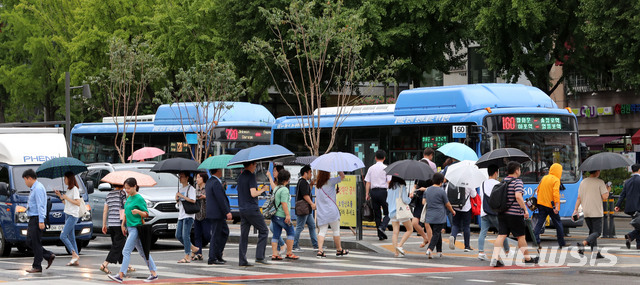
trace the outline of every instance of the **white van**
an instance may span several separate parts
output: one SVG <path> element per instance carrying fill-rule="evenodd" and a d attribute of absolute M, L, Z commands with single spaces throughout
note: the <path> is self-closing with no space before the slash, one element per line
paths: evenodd
<path fill-rule="evenodd" d="M 13 246 L 22 251 L 29 250 L 25 243 L 28 223 L 26 209 L 30 188 L 25 185 L 22 175 L 24 171 L 31 168 L 35 171 L 44 162 L 53 158 L 67 156 L 67 145 L 62 128 L 0 128 L 0 255 L 8 257 Z M 47 178 L 37 178 L 45 187 L 52 205 L 48 218 L 50 224 L 43 234 L 43 244 L 49 244 L 63 245 L 59 237 L 65 222 L 64 205 L 54 194 L 53 189 L 63 189 L 64 183 L 62 178 L 51 179 Z M 87 211 L 76 226 L 76 238 L 78 242 L 78 251 L 89 243 L 92 235 L 91 211 Z M 80 177 L 76 176 L 80 189 L 80 193 L 88 206 L 88 193 L 93 192 L 93 185 L 85 186 Z"/>

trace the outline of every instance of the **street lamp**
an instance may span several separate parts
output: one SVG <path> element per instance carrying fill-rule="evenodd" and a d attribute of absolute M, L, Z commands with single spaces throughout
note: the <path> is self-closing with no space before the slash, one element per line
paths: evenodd
<path fill-rule="evenodd" d="M 87 99 L 91 98 L 91 93 L 89 85 L 85 84 L 81 86 L 76 86 L 70 87 L 70 73 L 65 71 L 65 87 L 66 119 L 66 125 L 65 132 L 68 150 L 70 150 L 71 143 L 70 138 L 70 131 L 71 125 L 70 112 L 71 114 L 70 105 L 70 89 L 77 89 L 82 88 L 82 96 Z M 67 155 L 71 155 L 70 153 Z"/>

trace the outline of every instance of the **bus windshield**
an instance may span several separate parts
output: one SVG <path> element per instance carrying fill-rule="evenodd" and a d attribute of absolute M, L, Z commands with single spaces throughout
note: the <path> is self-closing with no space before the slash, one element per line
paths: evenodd
<path fill-rule="evenodd" d="M 506 148 L 516 148 L 523 151 L 531 157 L 532 161 L 522 163 L 521 178 L 524 183 L 538 183 L 544 175 L 548 174 L 550 166 L 554 163 L 559 163 L 563 168 L 563 173 L 561 179 L 562 183 L 576 183 L 580 178 L 578 168 L 579 158 L 578 135 L 575 124 L 575 119 L 569 116 L 517 116 L 514 125 L 507 118 L 515 118 L 512 116 L 488 117 L 486 121 L 491 149 Z M 554 122 L 553 118 L 558 123 L 546 124 L 547 121 Z"/>

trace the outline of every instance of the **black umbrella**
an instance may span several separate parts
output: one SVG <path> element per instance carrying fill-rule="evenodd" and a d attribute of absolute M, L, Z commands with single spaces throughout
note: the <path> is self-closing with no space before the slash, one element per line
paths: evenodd
<path fill-rule="evenodd" d="M 419 161 L 407 159 L 399 161 L 393 163 L 384 169 L 387 175 L 391 175 L 399 177 L 406 180 L 426 180 L 431 179 L 434 174 L 433 169 L 427 164 Z"/>
<path fill-rule="evenodd" d="M 509 161 L 515 161 L 521 163 L 531 161 L 531 158 L 527 154 L 520 150 L 515 148 L 500 148 L 486 153 L 479 158 L 476 163 L 477 167 L 486 168 L 493 164 L 497 165 L 499 167 L 505 166 Z"/>
<path fill-rule="evenodd" d="M 582 171 L 592 171 L 609 169 L 613 169 L 622 167 L 626 167 L 635 164 L 630 159 L 622 155 L 617 153 L 607 152 L 602 152 L 589 157 L 580 165 L 579 170 Z"/>
<path fill-rule="evenodd" d="M 170 159 L 163 160 L 154 165 L 151 171 L 158 172 L 172 173 L 187 172 L 197 172 L 201 170 L 198 170 L 199 163 L 193 160 L 184 158 L 172 158 Z"/>
<path fill-rule="evenodd" d="M 299 156 L 297 157 L 287 157 L 275 159 L 274 162 L 281 163 L 285 165 L 308 165 L 315 160 L 319 156 Z"/>

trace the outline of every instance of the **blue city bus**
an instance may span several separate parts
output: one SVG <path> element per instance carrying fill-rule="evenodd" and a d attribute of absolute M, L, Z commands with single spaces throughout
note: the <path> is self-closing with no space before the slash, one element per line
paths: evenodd
<path fill-rule="evenodd" d="M 126 118 L 127 127 L 126 131 L 129 138 L 133 135 L 135 122 L 135 131 L 134 150 L 144 147 L 156 147 L 165 151 L 165 155 L 155 159 L 163 159 L 177 157 L 192 158 L 189 148 L 194 149 L 197 142 L 196 132 L 204 129 L 202 124 L 198 125 L 197 122 L 209 123 L 213 122 L 214 107 L 214 103 L 204 105 L 209 107 L 208 111 L 204 110 L 203 104 L 183 103 L 166 104 L 159 106 L 155 114 Z M 228 109 L 224 109 L 216 127 L 213 131 L 213 142 L 209 147 L 209 155 L 234 154 L 242 149 L 260 144 L 270 144 L 271 128 L 275 118 L 264 106 L 245 102 L 224 102 Z M 102 122 L 76 124 L 71 131 L 71 150 L 73 157 L 77 158 L 86 163 L 101 162 L 120 162 L 114 144 L 117 132 L 121 135 L 125 118 L 121 117 L 116 118 L 105 117 Z M 237 211 L 237 192 L 235 188 L 236 178 L 240 170 L 224 170 L 224 179 L 228 186 L 227 192 L 235 215 Z M 125 150 L 125 158 L 131 154 L 131 143 L 127 142 Z M 266 175 L 259 173 L 258 180 L 263 183 L 267 181 Z"/>
<path fill-rule="evenodd" d="M 388 152 L 386 164 L 405 159 L 421 159 L 424 148 L 430 147 L 435 150 L 447 142 L 462 142 L 476 151 L 479 156 L 494 149 L 510 147 L 520 149 L 529 155 L 534 161 L 523 164 L 521 177 L 525 185 L 525 199 L 533 194 L 542 177 L 547 174 L 550 166 L 556 162 L 563 166 L 562 184 L 566 187 L 561 192 L 561 217 L 565 227 L 581 226 L 583 222 L 582 215 L 577 222 L 571 220 L 580 182 L 582 178 L 578 170 L 579 158 L 578 128 L 575 115 L 569 110 L 559 108 L 549 96 L 537 88 L 516 84 L 475 84 L 471 85 L 419 88 L 407 90 L 400 93 L 395 104 L 346 107 L 347 116 L 338 120 L 341 124 L 335 135 L 335 142 L 331 150 L 353 153 L 364 160 L 366 167 L 374 165 L 374 154 L 379 148 Z M 273 126 L 272 143 L 281 144 L 298 155 L 308 155 L 300 128 L 304 122 L 298 117 L 279 117 Z M 319 116 L 322 140 L 320 150 L 326 150 L 338 109 L 334 108 L 321 108 Z M 437 151 L 435 161 L 439 167 L 446 158 Z M 500 177 L 507 176 L 502 168 Z M 360 174 L 367 173 L 364 168 Z"/>

